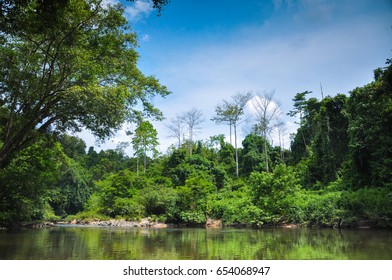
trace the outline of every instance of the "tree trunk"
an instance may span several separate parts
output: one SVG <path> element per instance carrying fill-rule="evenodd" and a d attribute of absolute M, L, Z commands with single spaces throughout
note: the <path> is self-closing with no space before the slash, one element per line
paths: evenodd
<path fill-rule="evenodd" d="M 144 154 L 144 170 L 143 171 L 145 175 L 146 172 L 146 164 L 147 166 L 146 154 Z"/>
<path fill-rule="evenodd" d="M 234 128 L 235 140 L 235 156 L 236 160 L 235 158 L 236 162 L 236 175 L 238 179 L 239 176 L 239 171 L 238 156 L 237 141 L 236 125 L 237 124 L 234 124 Z"/>
<path fill-rule="evenodd" d="M 269 171 L 269 167 L 268 156 L 267 143 L 266 134 L 265 132 L 264 143 L 264 150 L 265 154 L 266 166 L 266 170 L 267 174 Z"/>
<path fill-rule="evenodd" d="M 230 121 L 230 145 L 232 145 L 232 124 Z"/>
<path fill-rule="evenodd" d="M 193 136 L 192 138 L 193 132 L 191 127 L 189 130 L 189 135 L 190 133 L 189 138 L 189 152 L 190 156 L 192 156 L 193 148 Z"/>

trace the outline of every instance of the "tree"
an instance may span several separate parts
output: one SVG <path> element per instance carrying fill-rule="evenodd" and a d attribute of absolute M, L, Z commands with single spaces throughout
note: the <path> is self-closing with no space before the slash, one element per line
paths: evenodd
<path fill-rule="evenodd" d="M 58 137 L 60 139 L 58 139 L 62 146 L 65 154 L 70 158 L 77 160 L 81 159 L 86 153 L 86 143 L 81 139 L 77 137 L 68 135 L 67 134 L 63 134 Z"/>
<path fill-rule="evenodd" d="M 22 222 L 26 222 L 43 219 L 45 213 L 45 209 L 49 200 L 53 198 L 51 191 L 58 181 L 57 179 L 61 172 L 60 168 L 63 167 L 63 154 L 61 146 L 53 143 L 51 137 L 41 137 L 38 141 L 21 152 L 14 158 L 6 168 L 0 169 L 0 226 L 10 228 L 15 227 L 19 227 Z"/>
<path fill-rule="evenodd" d="M 7 31 L 13 30 L 17 31 L 20 26 L 20 22 L 23 22 L 20 12 L 27 7 L 32 4 L 34 4 L 35 12 L 40 15 L 40 19 L 41 19 L 43 23 L 51 23 L 55 20 L 58 10 L 62 8 L 70 2 L 70 0 L 0 0 L 0 31 L 8 30 Z M 165 5 L 167 5 L 171 0 L 151 0 L 153 7 L 158 10 L 158 15 L 160 15 Z M 126 0 L 130 2 L 134 2 L 138 0 Z"/>
<path fill-rule="evenodd" d="M 263 221 L 275 223 L 286 219 L 292 207 L 293 202 L 297 199 L 300 192 L 300 186 L 298 177 L 294 169 L 283 164 L 278 164 L 272 173 L 264 173 L 254 172 L 249 175 L 249 184 L 252 194 L 253 203 L 263 211 L 263 217 L 259 217 L 266 220 Z"/>
<path fill-rule="evenodd" d="M 185 123 L 188 127 L 188 131 L 189 149 L 190 155 L 192 155 L 193 145 L 193 136 L 196 130 L 199 129 L 199 125 L 204 121 L 202 113 L 200 110 L 194 108 L 182 114 L 180 117 L 183 123 Z"/>
<path fill-rule="evenodd" d="M 98 201 L 95 211 L 99 212 L 102 214 L 114 217 L 121 215 L 128 218 L 133 218 L 140 217 L 143 211 L 143 206 L 133 200 L 133 199 L 143 187 L 146 187 L 148 183 L 148 178 L 139 176 L 137 176 L 129 170 L 123 170 L 117 173 L 109 173 L 104 179 L 95 182 L 96 193 L 92 197 L 96 197 Z"/>
<path fill-rule="evenodd" d="M 348 129 L 349 145 L 349 152 L 348 169 L 345 174 L 350 180 L 353 187 L 391 187 L 392 185 L 392 125 L 392 67 L 391 60 L 387 61 L 388 66 L 383 69 L 377 69 L 375 72 L 375 81 L 362 87 L 359 87 L 350 92 L 350 97 L 348 101 L 347 108 L 349 115 L 349 125 Z"/>
<path fill-rule="evenodd" d="M 176 116 L 176 117 L 171 119 L 169 124 L 166 125 L 170 132 L 170 134 L 169 136 L 177 139 L 178 143 L 178 148 L 180 148 L 181 144 L 181 140 L 183 136 L 183 122 L 180 116 Z"/>
<path fill-rule="evenodd" d="M 280 102 L 274 101 L 274 91 L 269 92 L 258 93 L 256 97 L 252 99 L 252 104 L 255 112 L 257 123 L 255 127 L 255 130 L 260 132 L 264 140 L 264 148 L 266 168 L 266 172 L 269 172 L 269 166 L 267 140 L 268 137 L 272 131 L 279 123 L 281 111 L 280 108 L 281 107 Z"/>
<path fill-rule="evenodd" d="M 242 142 L 243 149 L 241 151 L 239 157 L 241 174 L 245 176 L 249 176 L 251 172 L 255 171 L 256 172 L 261 172 L 266 169 L 266 165 L 264 151 L 264 146 L 265 142 L 263 137 L 254 133 L 251 133 L 245 137 L 245 138 Z M 267 150 L 271 150 L 271 146 L 267 140 Z"/>
<path fill-rule="evenodd" d="M 176 204 L 176 212 L 171 215 L 178 222 L 184 222 L 190 224 L 202 224 L 206 222 L 209 212 L 209 202 L 211 194 L 213 193 L 215 189 L 212 183 L 212 179 L 210 177 L 207 173 L 196 170 L 192 172 L 186 180 L 184 186 L 180 186 L 177 190 L 177 194 L 178 196 Z"/>
<path fill-rule="evenodd" d="M 135 114 L 142 113 L 149 117 L 162 118 L 162 113 L 148 100 L 156 95 L 165 96 L 169 93 L 166 87 L 160 85 L 156 78 L 143 75 L 137 67 L 136 36 L 129 28 L 120 5 L 103 6 L 101 0 L 84 0 L 54 1 L 48 8 L 44 5 L 47 1 L 32 0 L 23 1 L 24 5 L 10 6 L 2 5 L 2 14 L 8 7 L 17 9 L 12 22 L 8 25 L 2 21 L 0 56 L 0 168 L 5 167 L 17 153 L 34 142 L 38 135 L 52 131 L 80 131 L 81 127 L 89 129 L 97 138 L 104 139 L 111 136 L 115 130 L 120 128 L 122 123 Z M 139 102 L 143 111 L 139 112 L 136 108 Z"/>
<path fill-rule="evenodd" d="M 230 114 L 232 111 L 231 104 L 226 100 L 224 100 L 222 104 L 218 105 L 215 110 L 216 116 L 211 119 L 213 121 L 218 124 L 228 124 L 230 128 L 230 134 L 229 132 L 230 138 L 230 143 L 232 146 L 232 128 L 233 124 L 232 119 Z"/>
<path fill-rule="evenodd" d="M 241 119 L 241 117 L 244 113 L 244 109 L 247 103 L 251 100 L 252 96 L 252 92 L 248 92 L 243 94 L 239 94 L 232 96 L 232 104 L 228 101 L 224 100 L 222 104 L 217 106 L 216 111 L 216 116 L 211 119 L 217 123 L 228 123 L 230 126 L 230 144 L 231 142 L 231 128 L 233 125 L 234 131 L 234 136 L 236 167 L 236 176 L 239 176 L 238 160 L 237 137 L 237 127 Z"/>
<path fill-rule="evenodd" d="M 310 91 L 304 91 L 306 92 L 297 93 L 293 99 L 294 105 L 294 110 L 290 111 L 287 115 L 294 117 L 298 115 L 299 115 L 299 124 L 301 128 L 303 125 L 305 114 L 306 107 L 307 105 L 305 96 L 310 93 L 312 92 Z M 302 137 L 304 146 L 306 151 L 308 149 L 306 140 L 304 134 L 303 130 L 301 130 Z"/>
<path fill-rule="evenodd" d="M 134 136 L 132 140 L 133 147 L 138 158 L 138 163 L 140 158 L 143 158 L 144 173 L 146 172 L 147 162 L 147 154 L 150 150 L 152 152 L 154 157 L 158 154 L 158 150 L 156 148 L 159 144 L 156 130 L 153 126 L 149 121 L 140 121 L 135 131 Z M 137 164 L 137 175 L 139 172 L 139 164 Z"/>
<path fill-rule="evenodd" d="M 296 103 L 294 105 L 295 109 L 289 112 L 289 115 L 292 116 L 300 115 L 300 126 L 297 131 L 297 132 L 293 137 L 291 144 L 292 158 L 293 164 L 297 163 L 310 155 L 310 148 L 316 136 L 319 131 L 318 127 L 318 116 L 321 109 L 321 102 L 317 98 L 313 98 L 305 99 L 305 95 L 311 93 L 308 91 L 301 93 L 297 93 L 296 97 L 292 100 Z"/>
<path fill-rule="evenodd" d="M 75 214 L 83 210 L 84 205 L 90 196 L 93 190 L 91 177 L 87 169 L 83 167 L 81 163 L 71 158 L 68 158 L 65 154 L 61 154 L 61 163 L 59 167 L 59 171 L 57 176 L 57 180 L 48 191 L 50 196 L 49 203 L 56 215 L 63 217 L 70 214 Z"/>

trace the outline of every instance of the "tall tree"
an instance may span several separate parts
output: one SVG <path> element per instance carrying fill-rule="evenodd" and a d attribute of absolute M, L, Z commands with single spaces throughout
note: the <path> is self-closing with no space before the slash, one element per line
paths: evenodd
<path fill-rule="evenodd" d="M 269 172 L 268 146 L 267 144 L 268 138 L 273 129 L 275 129 L 279 123 L 280 119 L 281 111 L 281 107 L 280 102 L 274 100 L 275 91 L 268 92 L 264 91 L 266 92 L 256 94 L 256 97 L 252 99 L 252 104 L 255 111 L 256 119 L 257 123 L 255 127 L 255 130 L 261 133 L 261 134 L 264 139 L 264 148 L 266 168 L 266 172 Z"/>
<path fill-rule="evenodd" d="M 233 124 L 231 115 L 230 114 L 232 110 L 231 108 L 231 104 L 226 100 L 224 100 L 222 104 L 217 105 L 215 112 L 216 116 L 214 116 L 211 120 L 218 124 L 228 124 L 230 129 L 229 138 L 230 136 L 230 143 L 232 146 L 232 128 Z"/>
<path fill-rule="evenodd" d="M 299 118 L 299 123 L 300 127 L 302 127 L 304 122 L 306 106 L 307 105 L 306 101 L 306 95 L 311 93 L 311 91 L 304 91 L 306 92 L 297 93 L 293 99 L 294 105 L 294 109 L 290 111 L 287 115 L 294 117 L 298 116 Z M 308 149 L 306 139 L 303 130 L 301 130 L 302 140 L 303 138 L 303 144 L 306 150 Z"/>
<path fill-rule="evenodd" d="M 233 125 L 234 131 L 234 143 L 235 149 L 236 171 L 236 176 L 239 177 L 239 172 L 237 140 L 237 127 L 244 113 L 244 109 L 247 104 L 253 96 L 251 92 L 248 92 L 243 94 L 240 93 L 232 96 L 232 102 L 224 100 L 222 104 L 217 106 L 216 111 L 216 116 L 211 119 L 217 123 L 228 123 L 230 126 L 230 143 L 231 141 L 231 128 Z"/>
<path fill-rule="evenodd" d="M 299 116 L 300 120 L 300 126 L 297 131 L 297 132 L 293 137 L 291 144 L 292 158 L 293 164 L 297 163 L 310 155 L 310 148 L 316 136 L 319 131 L 319 115 L 321 108 L 321 103 L 318 99 L 313 97 L 308 99 L 305 98 L 305 96 L 312 92 L 306 91 L 301 93 L 297 93 L 294 99 L 294 109 L 287 114 L 290 116 Z"/>
<path fill-rule="evenodd" d="M 159 144 L 156 130 L 153 126 L 149 121 L 140 121 L 137 128 L 135 129 L 134 136 L 132 140 L 133 147 L 135 151 L 135 155 L 137 156 L 138 160 L 137 169 L 137 173 L 139 173 L 139 164 L 140 158 L 144 158 L 143 159 L 144 174 L 146 172 L 147 164 L 147 156 L 148 152 L 152 152 L 153 158 L 158 154 L 158 150 L 156 148 Z"/>
<path fill-rule="evenodd" d="M 139 113 L 136 108 L 143 108 L 143 113 L 149 117 L 162 118 L 161 112 L 148 100 L 156 95 L 165 96 L 170 93 L 165 87 L 160 85 L 156 78 L 143 75 L 137 67 L 136 34 L 131 32 L 120 5 L 102 5 L 102 0 L 82 0 L 54 1 L 51 5 L 45 6 L 46 1 L 32 0 L 16 6 L 17 10 L 11 23 L 1 21 L 0 72 L 0 168 L 6 166 L 17 152 L 33 143 L 37 135 L 51 131 L 78 131 L 84 126 L 100 139 L 110 137 L 117 128 L 133 114 Z M 2 10 L 13 7 L 6 4 L 1 6 Z"/>
<path fill-rule="evenodd" d="M 199 129 L 199 125 L 204 122 L 202 111 L 194 108 L 182 114 L 181 117 L 182 122 L 186 124 L 188 127 L 188 131 L 189 149 L 190 155 L 192 155 L 193 145 L 193 136 L 196 130 Z"/>

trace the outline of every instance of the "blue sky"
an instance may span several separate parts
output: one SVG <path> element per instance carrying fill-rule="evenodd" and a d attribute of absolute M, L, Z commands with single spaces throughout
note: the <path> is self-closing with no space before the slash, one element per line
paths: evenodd
<path fill-rule="evenodd" d="M 216 105 L 236 93 L 250 90 L 254 92 L 275 91 L 275 98 L 281 102 L 283 115 L 292 109 L 292 99 L 296 93 L 308 90 L 313 91 L 313 96 L 320 98 L 320 83 L 322 84 L 324 95 L 346 94 L 356 87 L 372 82 L 374 68 L 385 66 L 386 59 L 392 57 L 392 0 L 248 0 L 242 1 L 224 0 L 171 0 L 159 17 L 147 0 L 140 0 L 134 3 L 121 0 L 125 7 L 125 15 L 139 38 L 139 68 L 147 75 L 154 75 L 173 92 L 168 98 L 155 100 L 156 106 L 162 110 L 168 120 L 192 108 L 202 109 L 205 121 L 195 139 L 208 139 L 211 135 L 223 134 L 228 135 L 228 127 L 218 126 L 209 120 L 213 117 Z M 170 144 L 175 143 L 175 139 L 170 139 L 164 123 L 154 123 L 158 131 L 161 144 L 160 148 L 163 153 Z M 115 148 L 118 142 L 131 141 L 122 131 L 100 148 Z M 287 126 L 286 147 L 289 141 L 288 134 L 295 131 L 294 119 L 286 117 Z M 240 131 L 240 142 L 247 133 L 252 121 L 250 118 Z M 84 136 L 88 146 L 94 144 L 93 138 Z M 105 2 L 115 2 L 119 0 L 108 0 Z"/>

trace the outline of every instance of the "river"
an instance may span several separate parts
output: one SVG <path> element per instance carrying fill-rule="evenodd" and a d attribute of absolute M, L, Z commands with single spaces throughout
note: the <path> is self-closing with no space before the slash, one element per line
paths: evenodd
<path fill-rule="evenodd" d="M 179 228 L 158 229 L 142 228 L 126 228 L 77 226 L 57 226 L 53 228 L 39 229 L 25 229 L 15 232 L 0 231 L 0 259 L 7 260 L 26 260 L 30 259 L 41 260 L 100 260 L 109 259 L 113 260 L 146 259 L 170 260 L 174 259 L 187 260 L 229 259 L 252 260 L 262 259 L 273 260 L 307 260 L 311 259 L 322 260 L 380 260 L 384 259 L 392 260 L 392 231 L 363 229 L 359 230 L 347 230 L 290 228 L 244 229 L 225 228 L 221 229 Z"/>

